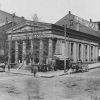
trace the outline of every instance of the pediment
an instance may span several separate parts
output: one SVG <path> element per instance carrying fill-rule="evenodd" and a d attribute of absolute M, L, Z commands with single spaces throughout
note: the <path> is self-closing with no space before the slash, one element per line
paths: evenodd
<path fill-rule="evenodd" d="M 7 33 L 13 33 L 23 32 L 34 31 L 39 30 L 50 29 L 50 26 L 51 24 L 39 22 L 35 22 L 31 21 L 30 22 L 28 21 L 26 22 L 24 22 L 15 26 L 7 31 Z M 13 32 L 12 31 L 13 29 Z"/>

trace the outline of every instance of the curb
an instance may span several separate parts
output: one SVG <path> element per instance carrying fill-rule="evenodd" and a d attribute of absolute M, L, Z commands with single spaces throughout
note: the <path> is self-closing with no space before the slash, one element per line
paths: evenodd
<path fill-rule="evenodd" d="M 54 75 L 52 76 L 41 76 L 39 77 L 46 78 L 51 78 L 56 77 Z"/>
<path fill-rule="evenodd" d="M 68 73 L 61 73 L 63 74 L 55 75 L 48 76 L 46 75 L 38 75 L 39 77 L 46 78 L 52 78 L 57 76 L 61 76 L 68 75 Z M 18 74 L 22 75 L 35 76 L 31 73 L 23 73 L 11 71 L 4 71 L 7 73 Z M 99 68 L 100 66 L 96 66 L 98 67 L 89 68 L 89 70 Z M 69 73 L 72 74 L 74 73 Z"/>
<path fill-rule="evenodd" d="M 69 75 L 64 73 L 63 74 L 57 75 L 49 75 L 51 76 L 43 75 L 38 75 L 39 77 L 46 78 L 52 78 L 58 76 Z M 17 74 L 22 75 L 35 76 L 31 73 L 22 73 L 9 71 L 4 71 L 7 73 Z"/>
<path fill-rule="evenodd" d="M 4 71 L 7 73 L 17 74 L 22 75 L 34 76 L 34 75 L 30 73 L 30 74 L 25 73 L 27 74 L 23 73 L 21 73 L 9 71 Z"/>
<path fill-rule="evenodd" d="M 99 68 L 100 66 L 96 66 L 98 67 L 89 68 L 89 70 Z"/>

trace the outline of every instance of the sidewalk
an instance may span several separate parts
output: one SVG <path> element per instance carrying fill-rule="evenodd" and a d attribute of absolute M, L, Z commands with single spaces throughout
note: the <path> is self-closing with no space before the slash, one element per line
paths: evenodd
<path fill-rule="evenodd" d="M 51 78 L 57 76 L 67 75 L 69 73 L 64 73 L 64 70 L 57 70 L 59 71 L 55 71 L 43 72 L 39 72 L 38 71 L 37 76 L 47 78 Z M 10 69 L 10 72 L 16 74 L 28 75 L 32 76 L 34 74 L 32 73 L 30 72 L 32 71 L 24 70 L 19 69 L 21 70 L 14 69 Z M 88 66 L 89 70 L 92 69 L 100 67 L 100 63 L 95 63 L 93 64 L 89 64 Z"/>
<path fill-rule="evenodd" d="M 99 63 L 95 63 L 91 64 L 88 65 L 89 69 L 92 69 L 100 67 L 100 61 Z"/>
<path fill-rule="evenodd" d="M 47 78 L 52 78 L 52 77 L 65 75 L 64 70 L 57 70 L 59 71 L 55 71 L 41 72 L 37 72 L 37 76 Z M 33 76 L 33 72 L 32 74 L 31 71 L 25 70 L 20 70 L 14 69 L 10 69 L 10 72 L 15 74 L 19 74 L 26 75 Z"/>

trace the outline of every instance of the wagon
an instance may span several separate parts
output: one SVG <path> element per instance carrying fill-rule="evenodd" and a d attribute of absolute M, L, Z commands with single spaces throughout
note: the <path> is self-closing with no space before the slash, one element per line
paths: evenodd
<path fill-rule="evenodd" d="M 76 62 L 78 63 L 72 63 L 72 66 L 71 67 L 74 72 L 79 72 L 82 71 L 80 72 L 88 71 L 88 64 L 87 63 L 83 63 L 80 61 Z"/>
<path fill-rule="evenodd" d="M 4 63 L 0 63 L 0 71 L 5 71 L 5 64 Z"/>

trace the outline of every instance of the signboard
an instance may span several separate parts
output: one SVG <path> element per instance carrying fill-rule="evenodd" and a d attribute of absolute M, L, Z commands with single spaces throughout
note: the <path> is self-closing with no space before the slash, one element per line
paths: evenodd
<path fill-rule="evenodd" d="M 92 29 L 93 30 L 98 31 L 98 25 L 94 23 L 92 23 L 79 17 L 75 16 L 74 19 L 76 22 L 81 24 L 87 27 Z"/>

